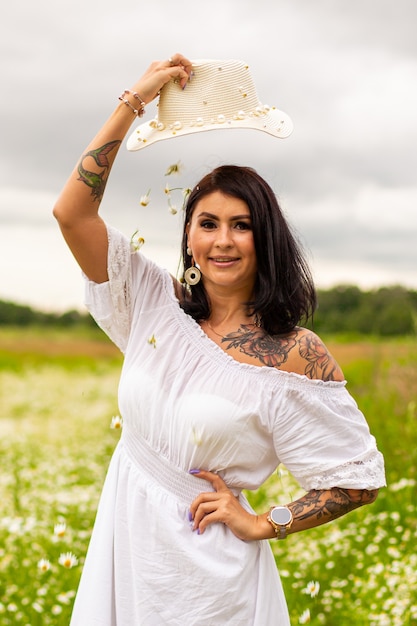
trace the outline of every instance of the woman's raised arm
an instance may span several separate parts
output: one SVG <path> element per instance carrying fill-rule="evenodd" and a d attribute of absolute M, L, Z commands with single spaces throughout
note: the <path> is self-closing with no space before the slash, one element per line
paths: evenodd
<path fill-rule="evenodd" d="M 191 74 L 191 61 L 180 54 L 175 54 L 170 60 L 153 62 L 145 73 L 124 96 L 108 120 L 84 151 L 60 195 L 54 207 L 53 213 L 58 222 L 64 237 L 68 245 L 81 268 L 90 279 L 98 283 L 108 281 L 107 266 L 107 233 L 105 225 L 98 212 L 110 172 L 121 144 L 132 123 L 136 118 L 135 110 L 139 111 L 156 97 L 160 89 L 172 78 L 178 78 L 184 89 Z"/>

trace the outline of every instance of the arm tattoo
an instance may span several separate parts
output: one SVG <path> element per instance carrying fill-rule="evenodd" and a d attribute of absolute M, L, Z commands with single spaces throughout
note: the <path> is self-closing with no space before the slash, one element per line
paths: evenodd
<path fill-rule="evenodd" d="M 121 142 L 118 139 L 105 144 L 99 148 L 89 151 L 82 156 L 78 166 L 79 181 L 81 181 L 91 188 L 91 195 L 100 202 L 102 199 L 110 170 L 110 165 L 107 156 L 114 148 L 119 146 Z M 103 169 L 98 173 L 90 171 L 84 168 L 83 163 L 89 157 L 94 159 L 95 163 Z"/>
<path fill-rule="evenodd" d="M 273 336 L 266 334 L 263 330 L 253 326 L 242 324 L 237 331 L 232 332 L 222 338 L 221 343 L 225 345 L 225 350 L 235 349 L 260 361 L 262 365 L 278 368 L 287 362 L 290 351 L 298 345 L 299 354 L 306 363 L 304 373 L 307 377 L 326 381 L 333 380 L 338 369 L 337 363 L 329 353 L 324 345 L 317 336 L 312 333 L 302 333 L 298 330 L 286 336 L 277 335 Z"/>
<path fill-rule="evenodd" d="M 376 498 L 378 490 L 355 490 L 334 487 L 328 490 L 311 490 L 304 496 L 290 505 L 294 518 L 300 521 L 310 519 L 314 519 L 320 524 L 336 519 L 361 506 L 367 504 L 372 503 Z"/>

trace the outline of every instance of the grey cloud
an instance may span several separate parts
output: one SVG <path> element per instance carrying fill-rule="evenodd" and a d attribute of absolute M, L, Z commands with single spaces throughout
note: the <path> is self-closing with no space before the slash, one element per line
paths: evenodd
<path fill-rule="evenodd" d="M 0 74 L 3 96 L 1 103 L 0 189 L 17 189 L 15 205 L 0 193 L 0 220 L 3 226 L 22 219 L 26 227 L 50 224 L 52 204 L 83 149 L 115 106 L 120 90 L 129 86 L 154 58 L 165 58 L 178 49 L 193 58 L 241 58 L 249 62 L 261 101 L 284 108 L 294 119 L 295 131 L 291 138 L 282 141 L 251 131 L 232 131 L 171 140 L 132 155 L 122 148 L 108 185 L 102 209 L 107 219 L 129 232 L 141 223 L 151 239 L 167 247 L 178 239 L 178 227 L 168 214 L 162 192 L 165 167 L 181 158 L 186 168 L 180 182 L 190 187 L 209 169 L 225 161 L 252 165 L 270 182 L 314 255 L 349 262 L 350 254 L 363 263 L 370 261 L 392 268 L 416 267 L 415 242 L 417 215 L 403 207 L 407 197 L 415 202 L 415 171 L 417 136 L 417 85 L 414 78 L 417 68 L 417 5 L 414 0 L 353 0 L 349 3 L 330 0 L 283 0 L 278 3 L 214 0 L 202 3 L 185 0 L 181 7 L 169 0 L 156 0 L 145 5 L 134 0 L 121 0 L 113 7 L 98 1 L 64 0 L 58 3 L 25 1 L 8 5 L 0 23 Z M 368 188 L 375 189 L 375 198 L 369 193 L 369 203 L 378 203 L 386 190 L 393 203 L 402 202 L 398 226 L 394 229 L 386 216 L 373 225 L 370 215 L 349 214 L 350 204 L 364 211 L 357 198 Z M 147 212 L 138 210 L 138 198 L 151 186 L 154 199 Z M 45 204 L 29 202 L 45 193 Z M 151 104 L 148 115 L 156 110 Z"/>

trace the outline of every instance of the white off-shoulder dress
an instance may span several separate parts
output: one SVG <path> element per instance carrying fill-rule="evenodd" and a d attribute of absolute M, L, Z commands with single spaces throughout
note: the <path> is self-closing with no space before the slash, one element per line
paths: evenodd
<path fill-rule="evenodd" d="M 97 322 L 125 354 L 119 389 L 119 407 L 124 423 L 121 437 L 110 463 L 74 607 L 71 626 L 288 626 L 289 618 L 276 564 L 268 541 L 242 542 L 223 524 L 212 524 L 201 536 L 192 531 L 188 516 L 190 503 L 201 491 L 212 491 L 211 484 L 188 473 L 194 467 L 219 473 L 246 509 L 251 510 L 241 490 L 258 488 L 282 462 L 305 490 L 336 487 L 373 489 L 385 485 L 383 459 L 361 413 L 343 383 L 320 381 L 268 367 L 259 367 L 237 362 L 206 336 L 198 324 L 179 307 L 170 275 L 139 253 L 131 253 L 129 241 L 115 229 L 109 228 L 109 281 L 102 284 L 87 283 L 87 306 Z"/>

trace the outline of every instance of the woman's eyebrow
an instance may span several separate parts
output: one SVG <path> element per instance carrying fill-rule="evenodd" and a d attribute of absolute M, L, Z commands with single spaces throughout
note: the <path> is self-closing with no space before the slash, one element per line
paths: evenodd
<path fill-rule="evenodd" d="M 208 212 L 203 211 L 197 215 L 198 218 L 205 217 L 210 219 L 217 220 L 219 219 L 219 216 Z M 246 214 L 241 214 L 233 216 L 231 216 L 230 220 L 233 221 L 243 219 L 251 219 L 251 217 L 249 213 L 244 213 Z"/>

